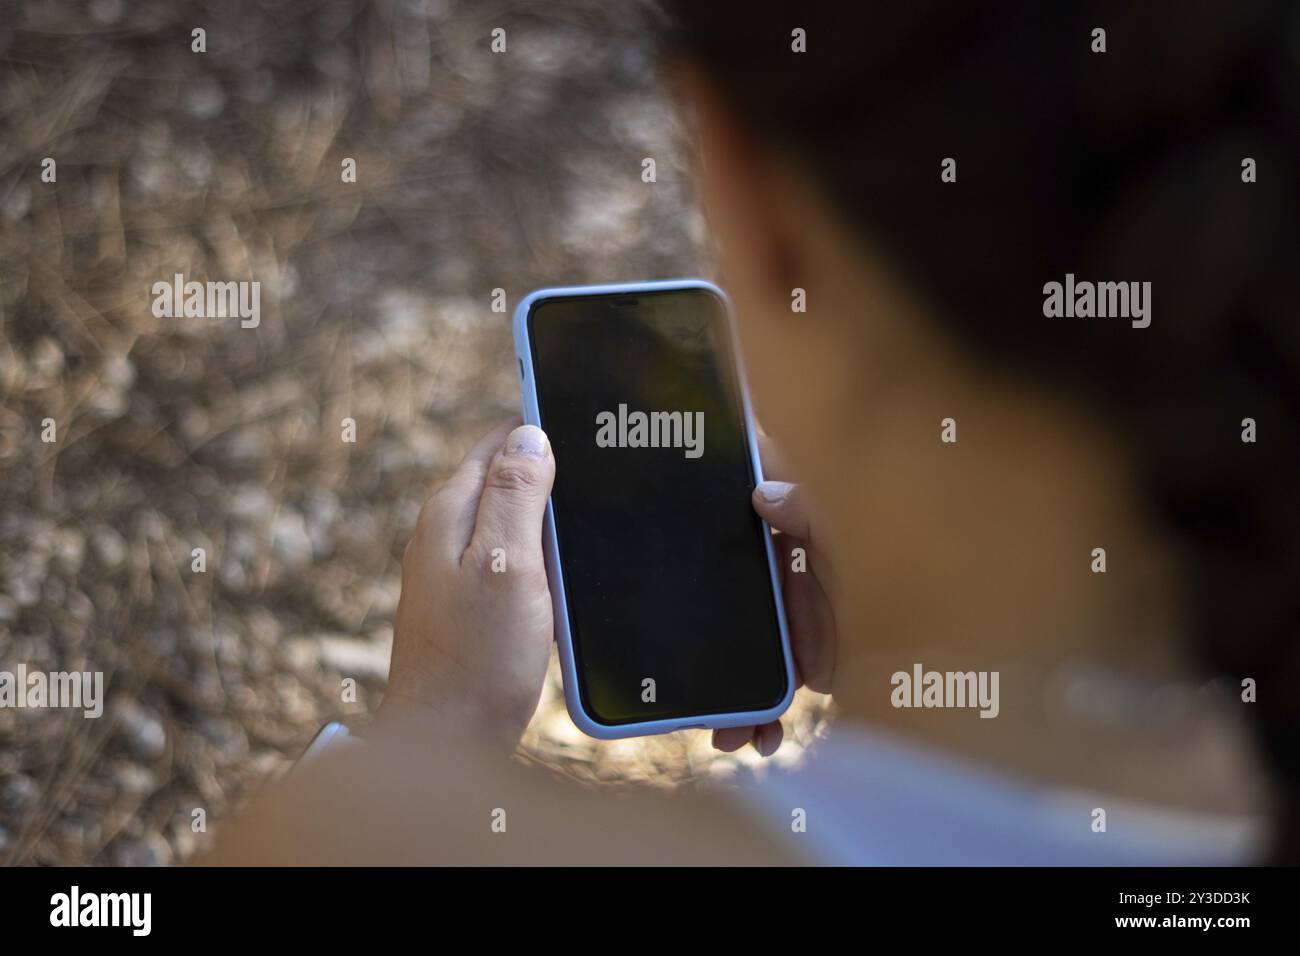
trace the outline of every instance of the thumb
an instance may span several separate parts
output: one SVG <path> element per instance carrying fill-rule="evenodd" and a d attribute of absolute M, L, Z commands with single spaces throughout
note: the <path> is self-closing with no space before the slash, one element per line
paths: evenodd
<path fill-rule="evenodd" d="M 469 550 L 483 561 L 498 548 L 503 549 L 509 566 L 522 570 L 541 565 L 541 534 L 546 505 L 554 480 L 555 465 L 549 441 L 541 429 L 532 425 L 523 425 L 513 430 L 489 465 L 478 507 Z"/>
<path fill-rule="evenodd" d="M 811 544 L 810 516 L 800 486 L 785 481 L 763 481 L 754 490 L 752 499 L 756 512 L 774 529 Z"/>

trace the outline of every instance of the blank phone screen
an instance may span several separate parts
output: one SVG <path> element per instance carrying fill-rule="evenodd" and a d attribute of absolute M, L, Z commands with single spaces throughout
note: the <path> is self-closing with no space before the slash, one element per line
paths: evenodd
<path fill-rule="evenodd" d="M 534 306 L 527 320 L 541 423 L 552 444 L 557 465 L 552 504 L 581 699 L 591 718 L 608 725 L 764 709 L 778 705 L 787 691 L 787 678 L 765 542 L 766 530 L 750 504 L 755 484 L 725 305 L 712 291 L 693 289 L 545 299 Z"/>

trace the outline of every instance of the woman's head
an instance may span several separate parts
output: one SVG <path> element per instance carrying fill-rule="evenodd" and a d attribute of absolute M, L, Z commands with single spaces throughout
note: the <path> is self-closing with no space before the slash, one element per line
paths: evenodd
<path fill-rule="evenodd" d="M 1065 620 L 1074 601 L 1099 598 L 1053 571 L 1052 542 L 1083 545 L 1092 519 L 1151 524 L 1172 557 L 1181 621 L 1209 670 L 1261 682 L 1254 713 L 1283 780 L 1300 781 L 1300 649 L 1295 638 L 1300 597 L 1300 447 L 1294 422 L 1300 407 L 1300 342 L 1296 171 L 1300 166 L 1300 9 L 1287 2 L 1181 5 L 913 2 L 893 4 L 737 2 L 681 3 L 673 7 L 669 59 L 703 141 L 702 189 L 721 247 L 725 279 L 736 301 L 759 414 L 825 500 L 831 522 L 882 532 L 896 577 L 887 596 L 910 604 L 925 628 L 924 602 L 964 602 L 960 581 L 899 594 L 911 554 L 950 551 L 953 579 L 960 579 L 980 541 L 995 549 L 993 516 L 971 505 L 998 497 L 1044 495 L 1036 517 L 1042 554 L 1019 555 L 1029 576 L 1014 599 L 1059 602 Z M 1055 314 L 1045 284 L 1128 283 L 1129 303 L 1107 286 L 1116 317 Z M 1097 498 L 1074 509 L 1048 485 Z M 940 443 L 940 420 L 955 419 L 959 444 Z M 875 498 L 857 505 L 870 521 L 852 524 L 853 496 Z"/>

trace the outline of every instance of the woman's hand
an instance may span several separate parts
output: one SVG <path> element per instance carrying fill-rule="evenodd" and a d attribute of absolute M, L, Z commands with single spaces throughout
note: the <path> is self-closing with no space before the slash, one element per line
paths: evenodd
<path fill-rule="evenodd" d="M 376 733 L 395 717 L 408 718 L 413 711 L 428 716 L 431 737 L 485 736 L 512 750 L 537 707 L 547 670 L 553 635 L 552 607 L 542 553 L 542 523 L 556 468 L 546 435 L 533 425 L 515 427 L 517 420 L 503 423 L 478 443 L 455 471 L 424 504 L 403 560 L 401 599 L 396 614 L 390 683 L 375 722 Z"/>
<path fill-rule="evenodd" d="M 784 480 L 784 469 L 769 438 L 760 437 L 760 454 L 766 479 L 755 490 L 752 501 L 757 512 L 775 531 L 785 608 L 796 672 L 796 686 L 804 685 L 820 693 L 830 693 L 836 651 L 836 626 L 832 605 L 826 594 L 835 592 L 824 554 L 817 549 L 815 532 L 807 503 L 799 486 Z M 726 752 L 734 752 L 750 742 L 763 757 L 773 754 L 782 742 L 783 730 L 779 720 L 764 725 L 722 729 L 713 731 L 713 747 Z M 804 562 L 795 563 L 794 550 L 803 548 Z"/>
<path fill-rule="evenodd" d="M 553 636 L 552 608 L 542 553 L 542 523 L 556 468 L 547 437 L 537 427 L 505 422 L 481 440 L 423 506 L 403 561 L 402 592 L 396 616 L 390 684 L 376 719 L 375 730 L 415 712 L 429 721 L 430 737 L 487 736 L 509 751 L 516 745 L 535 710 L 545 679 Z M 829 691 L 835 651 L 835 620 L 823 586 L 826 574 L 799 486 L 771 479 L 755 489 L 754 508 L 776 529 L 784 595 L 798 681 L 821 693 Z M 783 736 L 779 721 L 764 725 L 715 731 L 712 740 L 716 748 L 731 752 L 751 742 L 765 756 L 775 751 Z M 767 439 L 762 439 L 761 452 L 766 473 L 780 477 L 782 469 Z M 807 571 L 792 571 L 795 548 L 805 548 Z"/>

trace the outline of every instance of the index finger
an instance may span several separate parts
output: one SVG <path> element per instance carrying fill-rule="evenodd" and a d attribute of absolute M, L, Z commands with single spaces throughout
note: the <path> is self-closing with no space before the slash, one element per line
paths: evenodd
<path fill-rule="evenodd" d="M 490 464 L 512 430 L 520 424 L 520 418 L 515 416 L 499 424 L 473 446 L 452 474 L 437 488 L 422 507 L 417 534 L 436 533 L 444 540 L 439 544 L 446 554 L 459 558 L 469 544 L 475 525 L 479 503 Z"/>

